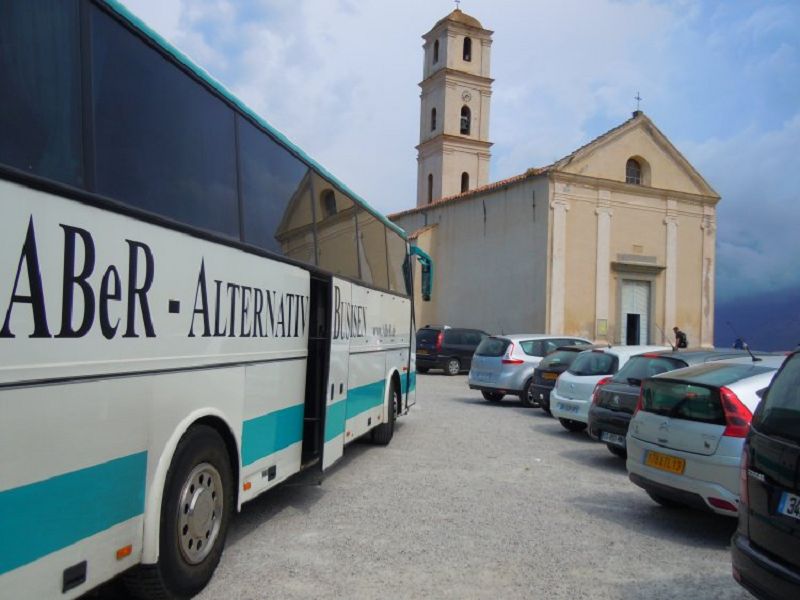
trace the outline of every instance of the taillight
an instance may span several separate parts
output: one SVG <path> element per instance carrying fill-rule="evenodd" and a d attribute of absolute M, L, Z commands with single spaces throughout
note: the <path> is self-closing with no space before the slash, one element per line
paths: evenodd
<path fill-rule="evenodd" d="M 501 361 L 502 364 L 511 365 L 516 365 L 523 364 L 524 360 L 516 358 L 512 358 L 515 347 L 513 343 L 510 343 Z"/>
<path fill-rule="evenodd" d="M 611 381 L 612 377 L 611 376 L 607 376 L 598 381 L 592 393 L 592 405 L 596 405 L 598 401 L 600 388 L 605 384 Z"/>
<path fill-rule="evenodd" d="M 725 387 L 720 387 L 720 398 L 726 421 L 726 427 L 723 433 L 723 436 L 742 438 L 747 436 L 752 418 L 752 414 L 750 411 L 731 390 Z"/>
<path fill-rule="evenodd" d="M 749 468 L 749 457 L 748 444 L 745 443 L 742 450 L 740 465 L 740 475 L 739 498 L 740 506 L 746 507 L 749 503 L 748 482 L 748 477 L 747 472 Z"/>
<path fill-rule="evenodd" d="M 444 333 L 445 332 L 441 331 L 437 334 L 436 344 L 436 348 L 437 352 L 441 351 L 443 343 L 444 337 Z"/>

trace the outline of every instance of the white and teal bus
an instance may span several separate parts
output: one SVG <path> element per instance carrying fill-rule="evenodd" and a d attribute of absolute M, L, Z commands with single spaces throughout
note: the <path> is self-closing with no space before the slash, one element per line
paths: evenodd
<path fill-rule="evenodd" d="M 0 598 L 72 598 L 121 573 L 141 597 L 180 598 L 192 596 L 206 585 L 219 561 L 233 510 L 306 468 L 325 470 L 338 461 L 346 444 L 367 434 L 379 445 L 391 441 L 395 421 L 415 400 L 411 250 L 403 233 L 118 3 L 107 0 L 0 0 Z"/>

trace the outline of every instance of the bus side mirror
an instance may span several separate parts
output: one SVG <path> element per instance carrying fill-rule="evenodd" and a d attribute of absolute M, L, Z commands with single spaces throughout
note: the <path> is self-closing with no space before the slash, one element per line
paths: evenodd
<path fill-rule="evenodd" d="M 421 293 L 423 301 L 430 301 L 432 292 L 433 274 L 433 262 L 430 256 L 423 250 L 416 246 L 410 246 L 410 254 L 415 256 L 420 263 L 422 275 L 421 280 Z"/>

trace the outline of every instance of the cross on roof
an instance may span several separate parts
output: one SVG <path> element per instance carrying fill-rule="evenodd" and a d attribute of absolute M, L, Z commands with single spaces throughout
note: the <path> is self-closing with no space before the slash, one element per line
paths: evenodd
<path fill-rule="evenodd" d="M 636 110 L 639 111 L 640 109 L 640 102 L 642 99 L 638 91 L 635 97 L 633 98 L 637 101 L 637 105 Z"/>
<path fill-rule="evenodd" d="M 456 8 L 457 10 L 460 9 L 460 1 L 462 0 L 454 0 L 455 4 L 456 4 Z"/>

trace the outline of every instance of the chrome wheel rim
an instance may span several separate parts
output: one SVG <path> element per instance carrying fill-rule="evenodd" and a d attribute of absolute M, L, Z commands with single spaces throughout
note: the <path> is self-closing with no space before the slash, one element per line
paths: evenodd
<path fill-rule="evenodd" d="M 224 506 L 224 497 L 221 476 L 215 467 L 208 463 L 201 463 L 193 469 L 182 486 L 178 508 L 177 531 L 178 546 L 183 557 L 189 564 L 198 564 L 206 558 L 214 546 L 220 530 Z"/>
<path fill-rule="evenodd" d="M 459 366 L 460 366 L 458 362 L 454 360 L 451 360 L 448 364 L 449 373 L 456 374 L 459 372 Z"/>

